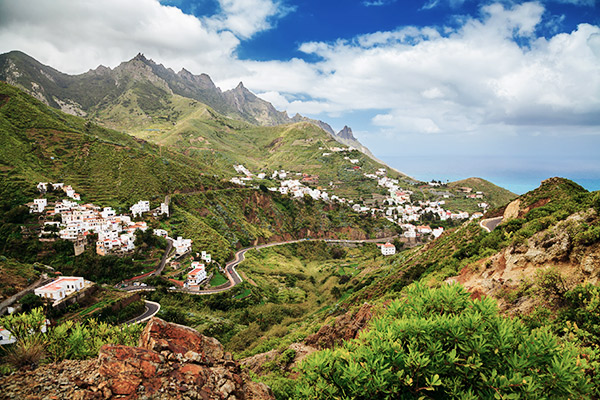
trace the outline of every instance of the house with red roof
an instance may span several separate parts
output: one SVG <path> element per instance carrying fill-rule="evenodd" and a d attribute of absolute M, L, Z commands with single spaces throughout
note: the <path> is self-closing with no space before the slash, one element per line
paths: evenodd
<path fill-rule="evenodd" d="M 396 249 L 394 245 L 389 242 L 386 243 L 380 246 L 380 248 L 382 255 L 386 256 L 388 255 L 392 255 L 396 253 Z"/>
<path fill-rule="evenodd" d="M 76 292 L 84 288 L 85 284 L 83 277 L 61 277 L 47 284 L 34 290 L 34 294 L 44 299 L 48 299 L 56 301 L 63 299 L 72 293 Z"/>

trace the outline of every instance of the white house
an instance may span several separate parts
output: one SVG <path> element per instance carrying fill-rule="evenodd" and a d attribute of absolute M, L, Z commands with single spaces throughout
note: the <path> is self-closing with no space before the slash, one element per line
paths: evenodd
<path fill-rule="evenodd" d="M 187 286 L 196 286 L 206 279 L 207 276 L 205 268 L 203 264 L 198 263 L 196 268 L 195 268 L 191 271 L 188 274 L 187 280 L 186 282 Z"/>
<path fill-rule="evenodd" d="M 136 215 L 140 215 L 141 216 L 143 212 L 149 212 L 150 208 L 149 201 L 144 201 L 140 200 L 142 201 L 138 201 L 138 203 L 134 204 L 130 209 L 135 219 Z"/>
<path fill-rule="evenodd" d="M 191 251 L 192 244 L 192 240 L 190 239 L 183 239 L 180 235 L 177 239 L 173 240 L 173 247 L 175 247 L 176 251 L 176 256 L 180 256 L 190 251 Z"/>
<path fill-rule="evenodd" d="M 102 217 L 102 218 L 106 219 L 117 216 L 115 210 L 110 207 L 104 207 L 102 212 L 100 213 Z"/>
<path fill-rule="evenodd" d="M 381 251 L 382 255 L 386 256 L 388 255 L 392 255 L 396 253 L 396 249 L 394 245 L 388 242 L 381 246 Z"/>
<path fill-rule="evenodd" d="M 45 299 L 60 300 L 71 294 L 84 288 L 84 279 L 81 277 L 61 277 L 56 280 L 34 290 L 34 294 Z"/>
<path fill-rule="evenodd" d="M 167 231 L 162 229 L 154 229 L 153 232 L 153 234 L 157 236 L 164 237 L 166 238 L 168 235 Z"/>
<path fill-rule="evenodd" d="M 432 233 L 435 238 L 437 238 L 442 235 L 443 231 L 444 233 L 444 229 L 443 227 L 439 227 L 437 228 L 432 230 Z"/>
<path fill-rule="evenodd" d="M 160 213 L 161 215 L 165 215 L 169 216 L 169 207 L 167 203 L 161 203 L 160 206 Z"/>
<path fill-rule="evenodd" d="M 37 188 L 41 193 L 45 193 L 47 191 L 47 187 L 48 183 L 46 182 L 39 182 L 37 186 Z"/>
<path fill-rule="evenodd" d="M 33 204 L 30 208 L 30 212 L 33 213 L 41 213 L 47 205 L 47 199 L 43 198 L 44 199 L 34 199 Z"/>

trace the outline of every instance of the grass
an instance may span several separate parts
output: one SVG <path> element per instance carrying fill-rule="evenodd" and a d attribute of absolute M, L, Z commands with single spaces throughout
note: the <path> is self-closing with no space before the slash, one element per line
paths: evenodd
<path fill-rule="evenodd" d="M 210 286 L 212 286 L 212 287 L 221 285 L 227 282 L 229 280 L 228 279 L 224 277 L 219 271 L 215 272 L 211 280 L 210 281 Z"/>

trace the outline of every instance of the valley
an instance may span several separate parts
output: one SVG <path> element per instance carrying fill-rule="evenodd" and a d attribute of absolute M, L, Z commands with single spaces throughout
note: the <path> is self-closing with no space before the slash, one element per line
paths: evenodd
<path fill-rule="evenodd" d="M 12 349 L 37 350 L 17 363 L 9 348 L 2 347 L 1 382 L 25 378 L 19 367 L 45 364 L 38 371 L 55 368 L 57 362 L 100 363 L 103 383 L 74 383 L 78 390 L 135 396 L 136 391 L 165 389 L 168 379 L 192 379 L 167 390 L 186 392 L 201 375 L 208 382 L 216 374 L 195 349 L 183 351 L 171 331 L 208 343 L 237 389 L 243 380 L 267 398 L 493 398 L 598 398 L 600 394 L 600 334 L 598 330 L 600 259 L 600 195 L 564 178 L 546 178 L 537 189 L 520 196 L 477 177 L 454 182 L 420 182 L 380 162 L 353 137 L 350 127 L 336 133 L 326 123 L 278 111 L 242 85 L 223 93 L 208 76 L 173 71 L 139 55 L 113 69 L 102 67 L 77 76 L 66 75 L 16 51 L 0 57 L 0 301 L 22 293 L 0 324 L 15 335 Z M 160 378 L 139 389 L 148 376 L 136 376 L 124 384 L 102 363 L 114 356 L 112 346 L 151 360 Z M 63 276 L 84 278 L 93 288 L 85 296 L 76 292 L 52 301 L 24 290 L 35 282 L 41 285 Z M 148 325 L 118 325 L 144 312 L 144 300 L 160 304 L 160 309 Z M 145 347 L 135 347 L 141 334 Z"/>

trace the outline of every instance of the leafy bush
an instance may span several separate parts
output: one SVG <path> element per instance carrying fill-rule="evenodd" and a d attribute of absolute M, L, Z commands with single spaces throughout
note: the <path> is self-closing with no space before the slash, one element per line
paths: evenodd
<path fill-rule="evenodd" d="M 402 298 L 391 303 L 384 315 L 373 321 L 370 330 L 362 333 L 358 339 L 346 342 L 339 348 L 318 352 L 308 357 L 300 366 L 301 374 L 296 390 L 296 398 L 313 399 L 341 398 L 345 399 L 452 398 L 474 399 L 487 398 L 583 398 L 592 390 L 589 380 L 584 374 L 586 363 L 572 344 L 562 342 L 546 328 L 529 330 L 520 321 L 501 317 L 495 303 L 492 299 L 471 300 L 468 292 L 459 285 L 448 285 L 434 290 L 419 284 L 415 284 L 406 288 Z"/>
<path fill-rule="evenodd" d="M 0 325 L 12 332 L 17 341 L 8 349 L 5 361 L 17 368 L 27 365 L 35 365 L 45 359 L 55 362 L 65 359 L 84 359 L 96 356 L 101 346 L 105 344 L 122 344 L 132 346 L 136 345 L 142 330 L 143 325 L 116 326 L 91 320 L 80 322 L 67 321 L 53 328 L 49 328 L 46 332 L 42 332 L 46 322 L 46 318 L 41 308 L 37 308 L 28 313 L 0 317 Z"/>

